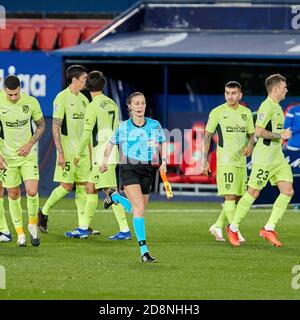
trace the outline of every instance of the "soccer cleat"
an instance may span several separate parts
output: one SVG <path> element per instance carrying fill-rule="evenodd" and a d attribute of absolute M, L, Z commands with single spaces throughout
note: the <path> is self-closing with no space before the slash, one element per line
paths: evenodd
<path fill-rule="evenodd" d="M 158 261 L 148 253 L 150 252 L 146 252 L 142 257 L 141 260 L 142 258 L 142 262 L 150 263 L 154 263 Z"/>
<path fill-rule="evenodd" d="M 109 237 L 108 239 L 111 240 L 131 240 L 132 238 L 131 232 L 129 231 L 127 232 L 118 232 L 118 233 L 114 235 Z"/>
<path fill-rule="evenodd" d="M 77 228 L 72 231 L 66 232 L 65 231 L 64 235 L 69 238 L 77 238 L 84 239 L 88 238 L 88 230 L 86 229 Z"/>
<path fill-rule="evenodd" d="M 34 225 L 28 224 L 28 230 L 30 234 L 31 245 L 32 244 L 34 246 L 39 246 L 40 244 L 40 239 L 38 235 L 38 229 L 37 225 Z"/>
<path fill-rule="evenodd" d="M 238 232 L 234 232 L 231 230 L 229 225 L 227 225 L 226 230 L 228 235 L 229 241 L 233 246 L 240 246 L 240 244 L 238 236 Z"/>
<path fill-rule="evenodd" d="M 100 235 L 101 234 L 100 231 L 95 230 L 89 227 L 88 229 L 88 233 L 89 237 L 91 235 Z"/>
<path fill-rule="evenodd" d="M 10 233 L 6 233 L 0 232 L 0 242 L 11 242 L 12 240 L 12 235 Z"/>
<path fill-rule="evenodd" d="M 26 238 L 25 234 L 21 234 L 23 235 L 18 235 L 17 245 L 20 247 L 26 247 Z"/>
<path fill-rule="evenodd" d="M 209 228 L 209 232 L 215 237 L 215 240 L 221 242 L 226 241 L 223 237 L 222 233 L 222 229 L 217 227 L 214 225 L 213 225 Z"/>
<path fill-rule="evenodd" d="M 246 240 L 242 235 L 239 230 L 238 233 L 238 238 L 240 243 L 245 243 L 246 241 Z"/>
<path fill-rule="evenodd" d="M 41 209 L 39 209 L 38 212 L 38 226 L 39 230 L 43 233 L 48 233 L 48 229 L 47 224 L 48 220 L 48 216 L 43 214 Z"/>
<path fill-rule="evenodd" d="M 109 189 L 108 192 L 108 194 L 106 198 L 103 203 L 104 209 L 108 209 L 112 204 L 119 204 L 116 202 L 114 202 L 112 198 L 113 194 L 117 194 L 118 192 L 114 189 Z"/>
<path fill-rule="evenodd" d="M 267 230 L 264 229 L 264 228 L 259 231 L 260 238 L 261 237 L 267 240 L 273 244 L 273 245 L 277 247 L 281 247 L 282 246 L 281 242 L 277 239 L 277 233 L 275 231 Z"/>

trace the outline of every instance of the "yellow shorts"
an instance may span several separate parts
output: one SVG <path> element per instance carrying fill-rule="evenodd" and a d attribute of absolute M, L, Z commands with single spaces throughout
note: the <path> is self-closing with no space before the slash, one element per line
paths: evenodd
<path fill-rule="evenodd" d="M 90 172 L 90 163 L 89 156 L 81 156 L 79 160 L 78 167 L 75 166 L 73 160 L 74 162 L 75 155 L 65 155 L 65 158 L 66 164 L 63 170 L 56 162 L 55 172 L 53 181 L 58 182 L 70 183 L 79 182 L 87 182 Z"/>
<path fill-rule="evenodd" d="M 252 169 L 250 177 L 248 182 L 248 186 L 258 190 L 262 190 L 266 185 L 269 180 L 272 185 L 276 185 L 280 181 L 293 182 L 293 177 L 291 168 L 286 159 L 283 159 L 278 165 L 278 163 L 274 165 L 252 164 Z"/>
<path fill-rule="evenodd" d="M 3 172 L 3 186 L 6 188 L 13 188 L 19 186 L 23 181 L 28 180 L 39 180 L 39 173 L 37 157 L 36 153 L 32 153 L 26 157 L 13 161 L 7 160 L 8 169 Z"/>
<path fill-rule="evenodd" d="M 101 189 L 105 188 L 116 187 L 117 186 L 116 169 L 116 165 L 108 165 L 108 170 L 102 174 L 99 170 L 99 165 L 94 165 L 90 174 L 88 181 L 94 184 L 96 189 Z"/>
<path fill-rule="evenodd" d="M 246 167 L 224 166 L 217 166 L 217 179 L 218 195 L 233 195 L 242 196 L 246 192 L 247 186 L 247 171 Z"/>

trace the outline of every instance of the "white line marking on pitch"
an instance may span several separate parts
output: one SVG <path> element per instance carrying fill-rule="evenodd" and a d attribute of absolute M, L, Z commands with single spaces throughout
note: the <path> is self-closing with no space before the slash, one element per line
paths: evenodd
<path fill-rule="evenodd" d="M 185 213 L 194 212 L 219 212 L 221 211 L 221 207 L 220 209 L 149 209 L 147 210 L 146 208 L 146 212 L 164 212 L 168 213 L 177 212 L 187 212 Z M 51 210 L 51 212 L 69 212 L 76 211 L 76 209 L 64 209 L 60 210 L 58 209 L 54 209 L 56 210 Z M 268 209 L 251 209 L 251 211 L 260 212 L 264 212 L 269 211 L 272 209 L 270 208 Z M 110 213 L 113 211 L 111 210 L 96 210 L 96 212 Z M 297 210 L 290 209 L 286 211 L 289 212 L 296 212 Z"/>

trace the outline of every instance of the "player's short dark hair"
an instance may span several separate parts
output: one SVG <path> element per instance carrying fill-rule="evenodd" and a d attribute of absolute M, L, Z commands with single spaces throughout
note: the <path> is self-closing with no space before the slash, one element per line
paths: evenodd
<path fill-rule="evenodd" d="M 236 81 L 230 81 L 225 84 L 225 88 L 230 88 L 232 89 L 237 88 L 241 91 L 242 91 L 242 87 L 240 83 Z"/>
<path fill-rule="evenodd" d="M 19 86 L 20 88 L 20 81 L 18 77 L 14 75 L 10 75 L 6 77 L 4 81 L 4 88 L 6 88 L 10 90 L 14 90 L 18 88 Z"/>
<path fill-rule="evenodd" d="M 272 91 L 273 87 L 277 85 L 281 82 L 286 82 L 286 78 L 283 76 L 279 74 L 272 74 L 274 75 L 270 75 L 267 79 L 266 77 L 265 84 L 265 86 L 268 93 L 270 93 Z"/>
<path fill-rule="evenodd" d="M 66 70 L 66 80 L 68 85 L 72 83 L 72 79 L 74 78 L 79 79 L 79 78 L 82 74 L 87 73 L 87 70 L 84 66 L 80 65 L 70 65 Z"/>
<path fill-rule="evenodd" d="M 102 91 L 106 83 L 105 78 L 102 72 L 98 71 L 93 71 L 88 74 L 86 82 L 86 88 L 91 92 L 97 92 Z"/>
<path fill-rule="evenodd" d="M 134 97 L 139 96 L 144 96 L 144 94 L 140 92 L 135 92 L 131 94 L 127 97 L 126 102 L 126 104 L 129 105 Z"/>

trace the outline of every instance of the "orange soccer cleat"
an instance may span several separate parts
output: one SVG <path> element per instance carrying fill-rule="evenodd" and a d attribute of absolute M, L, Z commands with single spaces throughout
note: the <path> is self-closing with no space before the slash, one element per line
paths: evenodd
<path fill-rule="evenodd" d="M 261 237 L 271 242 L 274 246 L 279 247 L 283 246 L 282 245 L 281 243 L 277 238 L 277 233 L 275 231 L 267 230 L 265 230 L 264 228 L 259 231 L 260 237 Z"/>
<path fill-rule="evenodd" d="M 229 225 L 227 225 L 226 230 L 228 235 L 229 241 L 233 246 L 240 246 L 239 236 L 238 235 L 238 231 L 234 232 L 231 230 Z"/>

